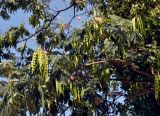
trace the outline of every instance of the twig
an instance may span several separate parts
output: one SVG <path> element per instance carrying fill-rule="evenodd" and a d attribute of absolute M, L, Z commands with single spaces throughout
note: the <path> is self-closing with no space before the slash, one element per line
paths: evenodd
<path fill-rule="evenodd" d="M 87 13 L 86 11 L 80 14 L 75 15 L 74 13 L 74 15 L 71 19 L 68 24 L 70 25 L 73 20 L 75 17 L 83 15 Z"/>
<path fill-rule="evenodd" d="M 96 64 L 100 64 L 107 63 L 107 61 L 96 61 L 98 62 L 94 62 L 86 64 L 85 66 L 95 65 Z"/>

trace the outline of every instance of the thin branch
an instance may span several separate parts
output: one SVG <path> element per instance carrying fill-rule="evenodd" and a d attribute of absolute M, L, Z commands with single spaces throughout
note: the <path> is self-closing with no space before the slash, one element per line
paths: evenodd
<path fill-rule="evenodd" d="M 69 106 L 61 112 L 60 116 L 61 116 L 68 110 Z"/>
<path fill-rule="evenodd" d="M 74 13 L 74 15 L 71 19 L 68 24 L 69 24 L 69 26 L 75 17 L 83 15 L 87 13 L 87 11 L 84 12 L 80 14 L 75 15 Z"/>
<path fill-rule="evenodd" d="M 48 25 L 48 28 L 52 22 L 60 13 L 69 9 L 73 7 L 73 5 L 70 6 L 64 9 L 57 11 L 56 15 L 53 16 L 50 21 Z"/>
<path fill-rule="evenodd" d="M 27 38 L 23 39 L 17 42 L 19 43 L 25 41 L 26 44 L 26 41 L 30 39 L 36 35 L 44 30 L 44 29 L 44 28 L 37 31 L 33 34 L 31 35 Z"/>
<path fill-rule="evenodd" d="M 85 66 L 95 65 L 96 64 L 100 64 L 107 63 L 107 61 L 96 61 L 98 62 L 94 62 L 86 64 Z"/>
<path fill-rule="evenodd" d="M 64 9 L 56 11 L 57 12 L 50 20 L 47 26 L 42 28 L 41 29 L 37 31 L 33 34 L 27 38 L 23 39 L 19 41 L 18 42 L 18 43 L 29 40 L 30 39 L 39 33 L 43 31 L 49 27 L 53 21 L 60 13 L 69 9 L 73 7 L 73 5 L 70 6 Z"/>

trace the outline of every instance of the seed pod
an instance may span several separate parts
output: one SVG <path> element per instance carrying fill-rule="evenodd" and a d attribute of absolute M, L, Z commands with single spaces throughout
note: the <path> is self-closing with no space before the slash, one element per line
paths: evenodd
<path fill-rule="evenodd" d="M 37 53 L 38 57 L 39 69 L 41 73 L 43 66 L 42 68 L 43 62 L 43 53 L 41 49 L 42 48 L 38 48 Z"/>
<path fill-rule="evenodd" d="M 94 20 L 96 23 L 101 24 L 103 23 L 103 18 L 99 17 L 95 17 Z"/>
<path fill-rule="evenodd" d="M 32 70 L 32 73 L 35 71 L 36 63 L 37 52 L 34 52 L 32 58 L 31 66 Z"/>
<path fill-rule="evenodd" d="M 154 82 L 154 86 L 155 96 L 156 100 L 157 100 L 159 96 L 159 92 L 160 86 L 159 87 L 160 80 L 160 76 L 159 71 L 155 76 Z"/>
<path fill-rule="evenodd" d="M 76 76 L 72 75 L 68 78 L 72 81 L 73 81 L 77 79 Z"/>
<path fill-rule="evenodd" d="M 85 91 L 84 90 L 83 86 L 82 85 L 81 94 L 81 98 L 85 97 L 84 96 Z"/>

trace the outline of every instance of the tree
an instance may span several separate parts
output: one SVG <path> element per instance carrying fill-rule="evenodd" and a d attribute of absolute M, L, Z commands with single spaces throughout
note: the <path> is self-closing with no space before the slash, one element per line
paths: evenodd
<path fill-rule="evenodd" d="M 151 116 L 160 115 L 159 109 L 160 107 L 159 103 L 160 59 L 159 45 L 160 41 L 160 1 L 158 0 L 99 0 L 74 0 L 70 1 L 70 5 L 63 9 L 55 11 L 49 7 L 49 1 L 31 0 L 21 1 L 23 0 L 11 0 L 7 1 L 3 0 L 0 3 L 0 16 L 5 20 L 9 20 L 11 14 L 20 9 L 30 13 L 29 22 L 36 30 L 32 35 L 22 23 L 19 27 L 12 27 L 0 37 L 0 56 L 1 60 L 0 67 L 0 76 L 7 78 L 7 81 L 0 80 L 0 93 L 1 99 L 0 110 L 2 115 L 26 115 L 26 111 L 31 115 L 35 114 L 44 115 L 63 115 L 69 109 L 72 116 L 83 115 L 123 115 L 134 115 Z M 70 30 L 70 25 L 74 18 L 78 16 L 88 13 L 88 20 L 83 26 L 83 28 Z M 59 24 L 56 20 L 57 16 L 62 12 L 69 10 L 73 9 L 73 16 L 68 24 Z M 33 36 L 39 48 L 35 50 L 28 45 L 28 42 Z M 118 98 L 123 97 L 124 100 L 122 104 Z M 14 48 L 17 52 L 15 54 L 11 53 Z M 91 7 L 91 10 L 88 11 L 87 7 Z M 82 14 L 76 14 L 81 10 Z M 21 53 L 20 57 L 16 54 Z"/>

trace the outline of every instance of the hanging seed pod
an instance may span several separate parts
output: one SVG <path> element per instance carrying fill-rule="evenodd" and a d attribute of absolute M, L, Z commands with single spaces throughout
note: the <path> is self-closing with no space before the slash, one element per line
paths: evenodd
<path fill-rule="evenodd" d="M 73 97 L 75 101 L 77 98 L 77 90 L 75 86 L 73 89 Z"/>
<path fill-rule="evenodd" d="M 35 70 L 36 66 L 36 64 L 37 52 L 34 52 L 32 58 L 31 66 L 32 70 L 32 74 Z"/>
<path fill-rule="evenodd" d="M 46 53 L 44 53 L 44 61 L 43 59 L 44 64 L 43 62 L 44 68 L 44 74 L 46 80 L 48 77 L 48 57 Z"/>
<path fill-rule="evenodd" d="M 156 100 L 157 100 L 159 96 L 159 92 L 160 86 L 159 87 L 160 80 L 160 76 L 159 71 L 155 76 L 154 82 L 154 86 L 155 96 Z"/>
<path fill-rule="evenodd" d="M 80 92 L 81 91 L 77 90 L 77 101 L 80 102 Z"/>
<path fill-rule="evenodd" d="M 39 69 L 41 73 L 43 66 L 42 68 L 43 62 L 43 53 L 41 49 L 42 48 L 38 48 L 37 52 L 38 56 Z"/>
<path fill-rule="evenodd" d="M 85 91 L 83 86 L 82 85 L 81 94 L 81 98 L 85 97 L 84 96 Z"/>

